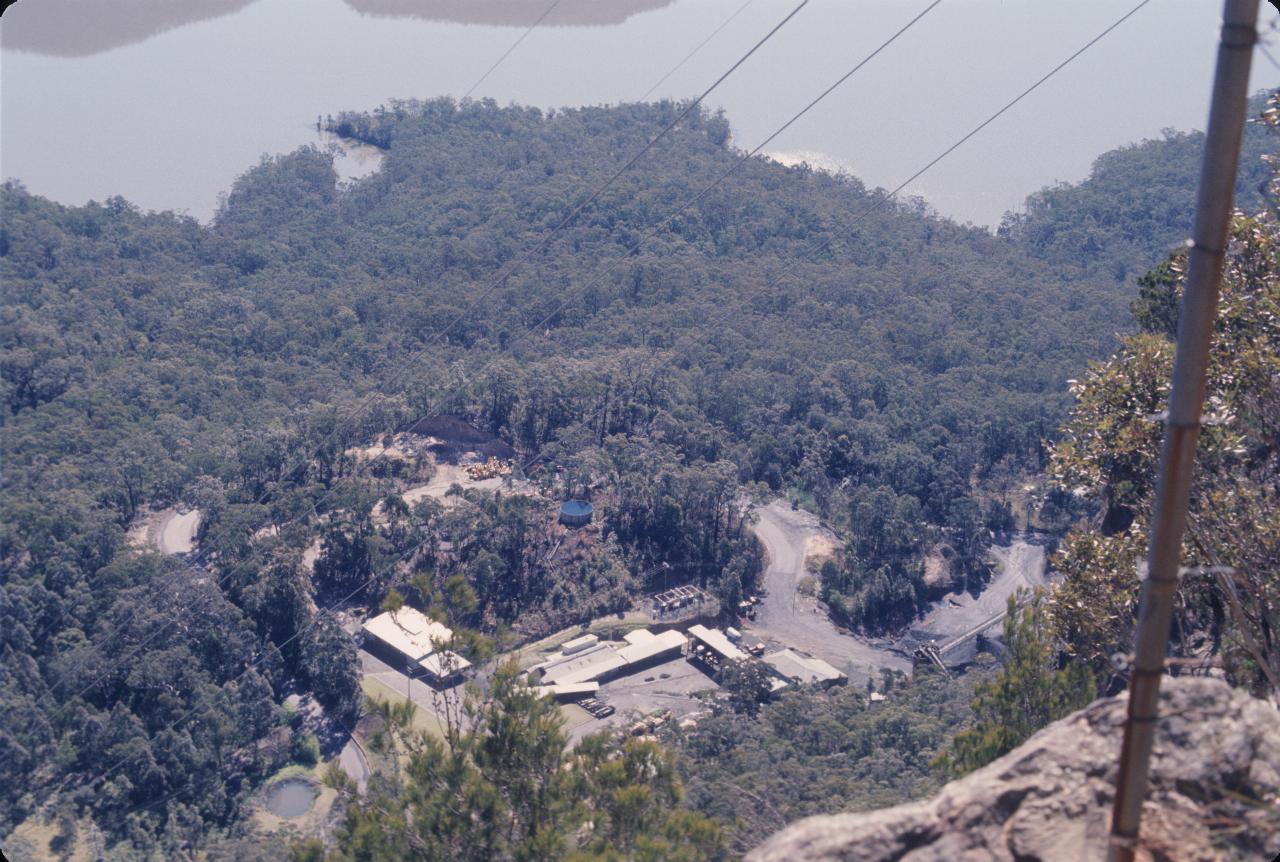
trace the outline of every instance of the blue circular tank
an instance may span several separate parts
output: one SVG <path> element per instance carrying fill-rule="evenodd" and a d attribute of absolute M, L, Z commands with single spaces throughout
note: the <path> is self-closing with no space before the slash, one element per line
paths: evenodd
<path fill-rule="evenodd" d="M 590 523 L 593 515 L 593 507 L 589 502 L 578 500 L 570 500 L 562 504 L 559 515 L 559 521 L 567 526 L 576 527 L 584 526 Z"/>

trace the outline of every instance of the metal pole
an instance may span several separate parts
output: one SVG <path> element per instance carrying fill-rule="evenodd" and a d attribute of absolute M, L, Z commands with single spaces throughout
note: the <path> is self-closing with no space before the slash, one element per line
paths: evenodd
<path fill-rule="evenodd" d="M 1142 588 L 1127 717 L 1119 764 L 1108 855 L 1109 862 L 1133 862 L 1158 712 L 1158 698 L 1179 575 L 1181 547 L 1199 431 L 1210 340 L 1214 324 L 1247 100 L 1251 57 L 1256 40 L 1257 0 L 1225 0 L 1210 113 L 1206 134 L 1185 289 L 1182 300 L 1173 378 L 1149 543 L 1147 573 Z"/>

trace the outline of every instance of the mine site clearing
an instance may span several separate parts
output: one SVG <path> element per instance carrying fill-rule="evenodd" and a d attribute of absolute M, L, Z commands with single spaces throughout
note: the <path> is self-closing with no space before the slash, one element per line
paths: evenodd
<path fill-rule="evenodd" d="M 528 683 L 559 704 L 571 742 L 603 730 L 644 737 L 673 722 L 689 728 L 723 696 L 718 672 L 729 662 L 761 662 L 774 693 L 795 685 L 862 685 L 886 671 L 910 672 L 915 661 L 928 660 L 945 665 L 945 652 L 994 628 L 1002 620 L 1006 599 L 1019 589 L 1044 585 L 1044 549 L 1022 539 L 992 551 L 996 574 L 980 594 L 947 595 L 898 641 L 872 640 L 837 627 L 817 600 L 800 587 L 819 560 L 835 553 L 839 539 L 814 515 L 779 500 L 754 506 L 753 528 L 768 557 L 759 595 L 751 596 L 732 614 L 722 614 L 717 601 L 695 584 L 675 584 L 636 600 L 631 611 L 572 627 L 497 657 L 515 658 L 528 673 Z M 514 451 L 502 441 L 450 417 L 439 417 L 343 454 L 370 472 L 374 462 L 409 507 L 429 498 L 451 508 L 464 502 L 458 490 L 499 491 L 547 499 L 519 470 Z M 369 696 L 412 702 L 421 714 L 418 725 L 429 730 L 441 727 L 446 706 L 461 697 L 467 681 L 484 683 L 489 667 L 477 668 L 447 648 L 453 632 L 408 606 L 395 613 L 342 609 L 343 626 L 360 640 L 362 685 Z M 189 554 L 195 549 L 200 510 L 174 508 L 142 515 L 129 534 L 135 545 L 168 554 Z M 569 535 L 594 521 L 592 505 L 572 500 L 559 511 L 560 530 Z M 342 761 L 360 782 L 368 770 L 353 753 Z M 318 538 L 304 552 L 303 563 L 310 570 L 321 552 Z M 385 522 L 382 502 L 373 510 L 374 521 Z M 275 535 L 274 527 L 266 527 L 256 537 Z"/>

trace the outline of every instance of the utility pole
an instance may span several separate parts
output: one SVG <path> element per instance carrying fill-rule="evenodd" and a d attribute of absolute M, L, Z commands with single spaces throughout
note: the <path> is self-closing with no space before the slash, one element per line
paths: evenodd
<path fill-rule="evenodd" d="M 1119 764 L 1108 854 L 1108 862 L 1132 862 L 1135 855 L 1158 714 L 1158 698 L 1180 569 L 1180 554 L 1200 425 L 1210 341 L 1214 326 L 1245 115 L 1251 59 L 1257 36 L 1258 0 L 1225 0 L 1222 26 L 1184 292 L 1181 303 L 1176 355 L 1148 550 L 1147 571 L 1142 588 L 1127 716 Z"/>

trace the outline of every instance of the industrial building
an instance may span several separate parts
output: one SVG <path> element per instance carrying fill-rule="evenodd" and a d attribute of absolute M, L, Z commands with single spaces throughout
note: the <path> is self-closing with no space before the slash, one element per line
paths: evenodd
<path fill-rule="evenodd" d="M 597 635 L 588 633 L 577 638 L 572 639 L 564 643 L 561 647 L 561 652 L 566 655 L 569 655 L 580 652 L 598 643 L 599 639 Z"/>
<path fill-rule="evenodd" d="M 739 648 L 724 632 L 717 629 L 710 629 L 703 625 L 697 624 L 687 629 L 690 640 L 689 658 L 699 660 L 716 670 L 725 663 L 745 660 L 749 658 L 748 654 Z"/>
<path fill-rule="evenodd" d="M 686 584 L 665 590 L 652 596 L 651 613 L 654 619 L 668 621 L 702 614 L 711 596 L 693 584 Z"/>
<path fill-rule="evenodd" d="M 394 612 L 385 612 L 366 621 L 363 627 L 363 641 L 371 651 L 379 652 L 395 666 L 403 667 L 411 675 L 421 670 L 430 680 L 439 683 L 448 682 L 460 676 L 470 665 L 470 661 L 443 647 L 452 641 L 452 630 L 407 605 Z"/>
<path fill-rule="evenodd" d="M 557 652 L 531 670 L 548 694 L 565 695 L 578 692 L 575 686 L 587 683 L 600 683 L 625 674 L 632 673 L 679 655 L 685 647 L 686 639 L 679 631 L 667 631 L 656 635 L 646 629 L 637 629 L 626 634 L 622 644 L 600 642 L 595 635 L 585 635 L 568 642 Z"/>
<path fill-rule="evenodd" d="M 606 679 L 625 666 L 625 662 L 614 648 L 608 644 L 599 643 L 570 654 L 556 653 L 531 669 L 543 685 L 565 685 Z"/>
<path fill-rule="evenodd" d="M 599 691 L 601 685 L 597 682 L 592 682 L 541 685 L 536 688 L 537 693 L 544 697 L 552 697 L 559 701 L 575 701 L 585 697 L 596 695 Z"/>
<path fill-rule="evenodd" d="M 656 635 L 646 629 L 636 629 L 624 635 L 625 646 L 619 648 L 619 653 L 630 668 L 639 669 L 678 656 L 688 642 L 684 635 L 677 631 L 669 630 Z"/>
<path fill-rule="evenodd" d="M 786 648 L 763 657 L 763 661 L 780 677 L 792 684 L 814 684 L 824 688 L 832 686 L 846 684 L 848 676 L 823 660 L 802 654 L 790 648 Z"/>

